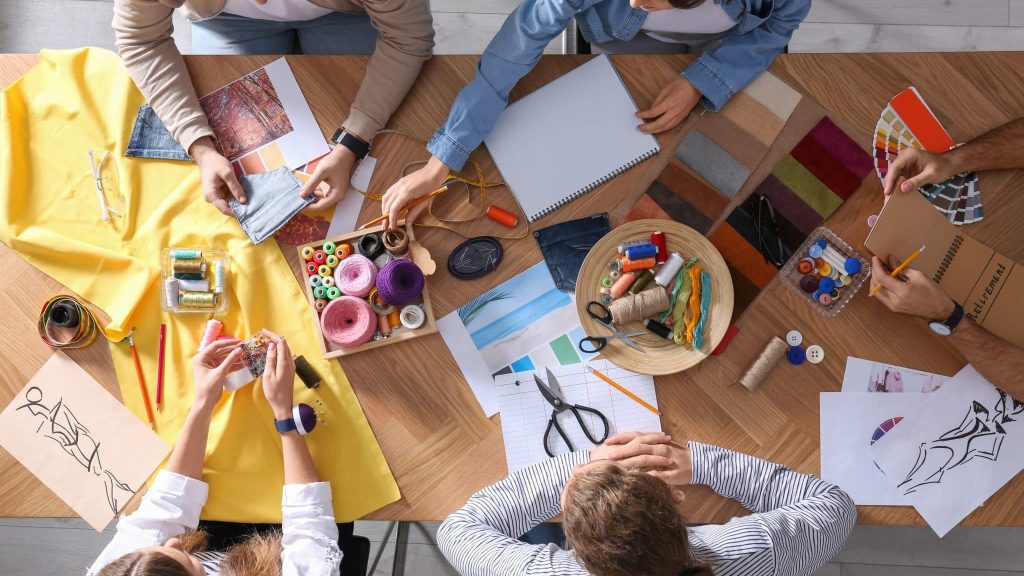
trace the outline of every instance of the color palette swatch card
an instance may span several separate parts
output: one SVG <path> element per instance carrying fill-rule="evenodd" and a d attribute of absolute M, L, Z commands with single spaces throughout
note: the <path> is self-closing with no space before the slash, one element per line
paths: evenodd
<path fill-rule="evenodd" d="M 943 153 L 955 147 L 955 143 L 915 87 L 909 87 L 894 97 L 882 112 L 876 125 L 874 140 L 874 164 L 879 177 L 884 181 L 890 164 L 895 160 L 900 151 L 909 148 L 923 149 L 936 154 Z M 980 221 L 984 215 L 977 173 L 969 172 L 956 175 L 945 181 L 920 188 L 921 194 L 952 223 L 959 225 Z"/>

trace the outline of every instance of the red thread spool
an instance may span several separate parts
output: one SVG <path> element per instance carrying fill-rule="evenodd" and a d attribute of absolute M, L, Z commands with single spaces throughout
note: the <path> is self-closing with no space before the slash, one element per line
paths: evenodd
<path fill-rule="evenodd" d="M 327 254 L 322 250 L 318 250 L 314 252 L 313 261 L 317 264 L 324 264 L 327 258 Z"/>
<path fill-rule="evenodd" d="M 636 260 L 622 259 L 622 272 L 628 272 L 653 268 L 656 264 L 656 260 L 655 257 L 650 257 Z"/>
<path fill-rule="evenodd" d="M 318 274 L 318 268 L 316 264 L 312 262 L 306 263 L 305 270 L 308 276 L 313 276 Z"/>
<path fill-rule="evenodd" d="M 518 216 L 501 208 L 491 204 L 487 209 L 486 214 L 489 219 L 509 228 L 515 228 L 518 223 Z"/>
<path fill-rule="evenodd" d="M 661 231 L 656 231 L 650 235 L 651 242 L 657 246 L 658 250 L 655 256 L 656 263 L 661 263 L 665 262 L 668 256 L 666 235 Z"/>

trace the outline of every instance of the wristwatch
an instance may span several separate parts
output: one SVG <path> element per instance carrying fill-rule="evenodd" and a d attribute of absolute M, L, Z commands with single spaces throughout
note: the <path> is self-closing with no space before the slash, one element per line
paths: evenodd
<path fill-rule="evenodd" d="M 952 334 L 964 317 L 964 310 L 959 303 L 953 301 L 954 309 L 950 316 L 945 321 L 933 321 L 929 323 L 929 327 L 938 334 L 944 336 L 948 336 Z"/>
<path fill-rule="evenodd" d="M 342 128 L 337 130 L 331 139 L 335 144 L 344 146 L 354 153 L 357 159 L 363 159 L 368 153 L 370 148 L 370 144 Z"/>
<path fill-rule="evenodd" d="M 287 419 L 279 420 L 275 419 L 274 422 L 275 428 L 279 433 L 284 434 L 296 430 L 297 428 L 294 418 L 285 418 Z"/>

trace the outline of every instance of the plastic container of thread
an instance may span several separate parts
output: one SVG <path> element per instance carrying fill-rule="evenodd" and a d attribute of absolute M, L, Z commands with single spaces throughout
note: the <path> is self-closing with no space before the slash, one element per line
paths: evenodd
<path fill-rule="evenodd" d="M 782 281 L 822 315 L 829 318 L 834 317 L 842 311 L 870 276 L 870 265 L 868 261 L 836 234 L 826 227 L 819 227 L 812 232 L 781 270 Z"/>
<path fill-rule="evenodd" d="M 162 268 L 161 279 L 161 308 L 165 311 L 176 313 L 191 313 L 218 314 L 226 312 L 229 306 L 228 289 L 228 277 L 230 269 L 230 258 L 224 250 L 213 248 L 183 247 L 169 247 L 162 250 L 161 257 Z"/>

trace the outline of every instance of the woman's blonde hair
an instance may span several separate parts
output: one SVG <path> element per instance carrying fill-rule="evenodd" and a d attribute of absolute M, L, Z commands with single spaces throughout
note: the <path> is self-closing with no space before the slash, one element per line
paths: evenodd
<path fill-rule="evenodd" d="M 229 548 L 226 557 L 221 563 L 220 572 L 223 576 L 280 576 L 281 572 L 280 556 L 282 551 L 281 536 L 279 532 L 255 533 L 244 541 Z M 177 561 L 163 553 L 135 551 L 119 558 L 101 569 L 98 576 L 190 576 L 186 568 Z M 188 532 L 176 537 L 181 541 L 183 550 L 189 554 L 207 549 L 207 534 L 203 532 Z"/>

